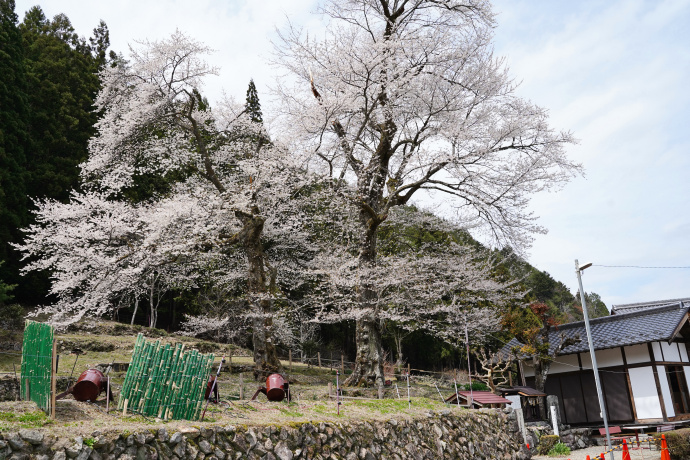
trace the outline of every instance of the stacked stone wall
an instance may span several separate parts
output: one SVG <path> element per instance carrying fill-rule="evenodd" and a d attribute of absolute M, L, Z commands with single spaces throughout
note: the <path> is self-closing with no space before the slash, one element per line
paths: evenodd
<path fill-rule="evenodd" d="M 459 412 L 443 411 L 429 414 L 425 417 L 411 420 L 392 418 L 386 421 L 313 422 L 292 424 L 281 426 L 239 426 L 187 427 L 174 431 L 163 428 L 136 433 L 104 434 L 96 432 L 90 437 L 64 438 L 58 439 L 48 431 L 26 430 L 0 435 L 0 459 L 33 460 L 109 460 L 113 459 L 134 460 L 204 459 L 211 460 L 261 459 L 266 460 L 319 459 L 373 460 L 378 459 L 487 459 L 520 460 L 529 459 L 530 455 L 518 438 L 517 424 L 509 418 L 506 412 L 496 410 Z"/>

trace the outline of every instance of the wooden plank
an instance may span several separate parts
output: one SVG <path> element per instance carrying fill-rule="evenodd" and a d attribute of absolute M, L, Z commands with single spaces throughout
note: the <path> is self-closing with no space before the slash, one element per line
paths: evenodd
<path fill-rule="evenodd" d="M 56 377 L 57 371 L 56 367 L 57 363 L 56 354 L 56 341 L 53 337 L 52 346 L 52 354 L 51 377 L 50 404 L 50 418 L 55 420 L 56 404 Z"/>

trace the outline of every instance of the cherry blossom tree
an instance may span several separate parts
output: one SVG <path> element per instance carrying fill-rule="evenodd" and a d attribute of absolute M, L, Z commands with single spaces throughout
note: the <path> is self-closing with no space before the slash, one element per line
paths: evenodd
<path fill-rule="evenodd" d="M 83 193 L 74 193 L 69 204 L 46 201 L 38 203 L 38 224 L 30 228 L 22 251 L 33 260 L 25 270 L 50 270 L 53 274 L 52 292 L 60 298 L 50 311 L 65 315 L 101 314 L 111 307 L 115 298 L 147 296 L 153 306 L 155 289 L 192 287 L 201 277 L 212 276 L 212 282 L 227 283 L 229 278 L 245 282 L 245 314 L 252 326 L 256 374 L 281 370 L 273 339 L 274 300 L 281 295 L 277 279 L 279 270 L 286 278 L 293 272 L 294 260 L 306 244 L 299 208 L 294 203 L 300 187 L 307 184 L 309 175 L 295 167 L 286 151 L 269 141 L 261 123 L 253 122 L 243 106 L 225 99 L 212 109 L 200 93 L 204 77 L 216 73 L 203 59 L 210 49 L 176 31 L 168 40 L 143 42 L 132 48 L 130 61 L 102 71 L 103 88 L 97 99 L 97 107 L 102 113 L 97 134 L 90 142 L 89 158 L 81 167 Z M 154 190 L 143 194 L 136 192 L 143 183 Z"/>
<path fill-rule="evenodd" d="M 346 383 L 383 381 L 379 297 L 385 279 L 380 272 L 387 263 L 379 258 L 378 243 L 380 228 L 396 207 L 405 205 L 420 194 L 443 205 L 461 225 L 483 232 L 495 243 L 523 250 L 530 244 L 532 234 L 544 232 L 528 209 L 530 197 L 541 191 L 557 188 L 582 170 L 565 156 L 565 147 L 574 141 L 568 132 L 557 132 L 549 127 L 547 110 L 518 97 L 503 60 L 494 56 L 492 42 L 494 15 L 487 0 L 330 0 L 320 10 L 329 24 L 320 40 L 292 26 L 284 31 L 274 59 L 287 73 L 275 88 L 281 104 L 284 133 L 289 133 L 294 152 L 303 152 L 311 169 L 350 185 L 341 189 L 358 208 L 358 252 L 349 273 L 358 273 L 351 308 L 358 312 L 356 330 L 357 352 L 355 370 Z"/>
<path fill-rule="evenodd" d="M 465 345 L 469 336 L 473 346 L 484 342 L 488 334 L 500 328 L 499 316 L 504 306 L 525 295 L 515 279 L 503 280 L 496 274 L 496 264 L 489 250 L 462 240 L 468 237 L 454 224 L 428 213 L 409 208 L 394 208 L 379 229 L 382 235 L 376 264 L 362 265 L 357 258 L 357 238 L 348 239 L 354 219 L 341 221 L 341 234 L 334 232 L 326 250 L 320 251 L 311 262 L 321 281 L 305 300 L 306 305 L 319 305 L 316 322 L 334 323 L 346 320 L 359 321 L 364 317 L 375 316 L 379 326 L 385 324 L 403 331 L 422 330 L 454 346 Z M 360 303 L 358 291 L 364 283 L 368 283 L 370 295 L 367 310 Z M 373 379 L 362 378 L 351 383 L 359 385 L 375 383 L 378 375 Z M 380 336 L 366 342 L 371 346 L 381 340 Z M 381 354 L 376 358 L 383 363 L 385 357 Z M 370 354 L 378 353 L 376 349 L 369 349 Z"/>

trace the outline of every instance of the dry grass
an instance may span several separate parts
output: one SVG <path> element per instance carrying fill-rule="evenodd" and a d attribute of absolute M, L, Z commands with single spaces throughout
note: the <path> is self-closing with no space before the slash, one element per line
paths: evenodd
<path fill-rule="evenodd" d="M 446 406 L 434 401 L 423 398 L 413 398 L 410 409 L 406 400 L 388 400 L 372 401 L 350 400 L 341 403 L 339 415 L 336 401 L 315 400 L 304 400 L 290 402 L 236 401 L 223 400 L 220 404 L 210 404 L 204 421 L 164 421 L 132 414 L 124 415 L 119 411 L 112 409 L 106 414 L 104 400 L 93 404 L 67 399 L 58 401 L 56 407 L 56 420 L 51 420 L 41 413 L 32 402 L 8 402 L 0 403 L 0 431 L 15 430 L 19 428 L 43 428 L 58 436 L 94 436 L 94 432 L 117 434 L 162 428 L 173 431 L 183 426 L 244 425 L 292 425 L 309 422 L 360 420 L 386 420 L 393 417 L 399 419 L 419 416 L 431 410 L 448 409 L 452 411 L 465 410 L 454 406 Z"/>
<path fill-rule="evenodd" d="M 263 382 L 254 381 L 252 373 L 252 359 L 248 351 L 229 345 L 202 341 L 192 338 L 169 335 L 163 331 L 152 331 L 142 328 L 106 322 L 97 326 L 88 326 L 56 336 L 60 356 L 58 377 L 69 376 L 75 363 L 73 379 L 85 370 L 100 365 L 111 363 L 126 363 L 130 361 L 137 333 L 143 332 L 164 343 L 184 342 L 187 347 L 215 353 L 215 369 L 223 357 L 232 353 L 232 367 L 225 365 L 219 381 L 221 403 L 210 405 L 204 422 L 164 421 L 132 414 L 124 415 L 116 410 L 117 400 L 106 414 L 104 394 L 97 403 L 76 402 L 70 395 L 56 403 L 56 420 L 52 421 L 41 415 L 34 404 L 29 402 L 12 402 L 0 403 L 0 431 L 25 427 L 44 427 L 57 435 L 78 436 L 92 436 L 97 430 L 101 433 L 131 431 L 164 427 L 172 430 L 187 425 L 240 424 L 252 425 L 285 424 L 331 420 L 407 418 L 417 416 L 430 410 L 465 410 L 455 406 L 448 406 L 442 403 L 435 386 L 428 378 L 414 378 L 411 392 L 412 404 L 408 405 L 406 384 L 394 381 L 394 385 L 385 389 L 383 400 L 351 398 L 376 398 L 376 389 L 347 388 L 343 393 L 347 398 L 339 407 L 329 395 L 329 382 L 334 389 L 336 383 L 335 370 L 310 366 L 297 362 L 282 361 L 292 390 L 293 402 L 268 403 L 263 395 L 253 402 L 247 401 Z M 0 371 L 11 373 L 20 369 L 21 357 L 19 351 L 9 354 L 0 354 Z M 123 382 L 125 373 L 112 371 L 109 375 L 116 397 Z M 85 353 L 79 356 L 69 353 L 77 347 Z M 453 393 L 447 388 L 441 388 L 445 396 Z"/>

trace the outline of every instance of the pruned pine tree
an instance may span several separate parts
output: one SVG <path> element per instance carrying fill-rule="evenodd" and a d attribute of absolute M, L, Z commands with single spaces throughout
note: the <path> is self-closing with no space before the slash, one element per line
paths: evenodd
<path fill-rule="evenodd" d="M 358 251 L 354 265 L 360 273 L 377 272 L 379 266 L 377 241 L 380 227 L 395 208 L 409 203 L 421 193 L 443 204 L 463 225 L 485 231 L 494 242 L 525 249 L 535 232 L 544 232 L 528 209 L 529 198 L 535 193 L 560 186 L 582 169 L 566 157 L 565 147 L 574 140 L 568 132 L 555 132 L 549 127 L 547 111 L 515 95 L 515 88 L 502 59 L 494 56 L 492 46 L 494 15 L 487 0 L 330 0 L 321 9 L 330 24 L 321 41 L 292 27 L 284 31 L 275 58 L 290 76 L 277 86 L 286 132 L 291 132 L 294 151 L 304 152 L 312 170 L 349 183 L 352 189 L 342 189 L 358 207 Z M 356 329 L 357 351 L 356 366 L 347 384 L 373 379 L 382 384 L 382 358 L 377 278 L 361 277 L 353 307 L 359 311 Z"/>
<path fill-rule="evenodd" d="M 274 145 L 252 143 L 255 125 L 240 105 L 225 100 L 212 110 L 200 94 L 204 77 L 216 73 L 203 59 L 209 49 L 177 31 L 168 40 L 143 42 L 132 48 L 129 62 L 101 71 L 103 87 L 96 102 L 103 115 L 97 126 L 97 135 L 90 140 L 88 160 L 82 164 L 82 193 L 74 192 L 68 205 L 49 200 L 38 202 L 37 225 L 30 227 L 22 251 L 34 259 L 24 270 L 50 270 L 53 274 L 52 291 L 60 300 L 47 309 L 63 321 L 88 314 L 102 314 L 123 298 L 146 299 L 153 305 L 160 289 L 184 289 L 197 283 L 244 281 L 245 314 L 253 327 L 254 353 L 257 374 L 281 370 L 272 338 L 274 301 L 280 294 L 276 279 L 281 267 L 294 265 L 290 255 L 303 244 L 301 222 L 292 195 L 305 182 L 306 174 L 293 168 L 286 153 Z M 142 179 L 160 178 L 163 186 L 139 200 L 127 199 Z M 271 240 L 270 252 L 264 247 L 264 240 Z"/>

